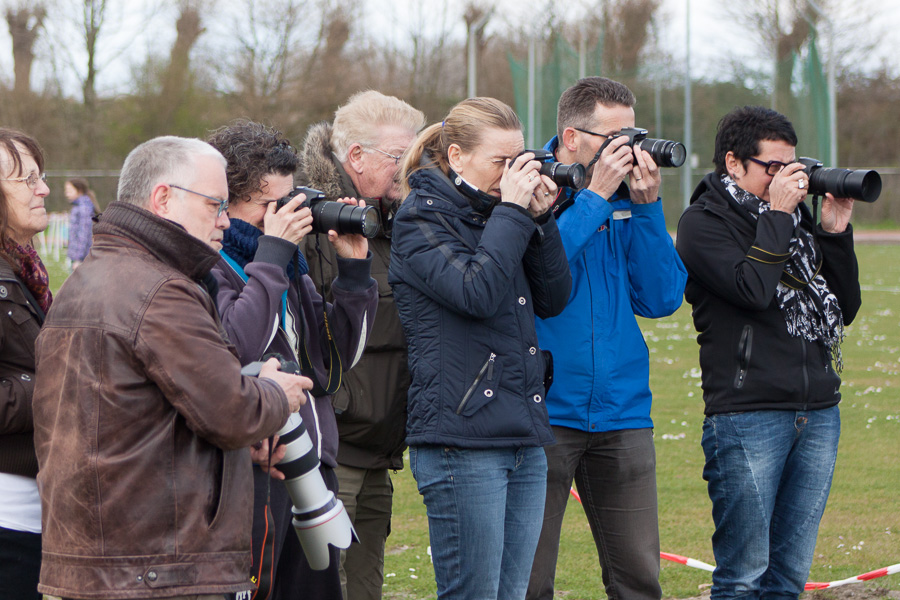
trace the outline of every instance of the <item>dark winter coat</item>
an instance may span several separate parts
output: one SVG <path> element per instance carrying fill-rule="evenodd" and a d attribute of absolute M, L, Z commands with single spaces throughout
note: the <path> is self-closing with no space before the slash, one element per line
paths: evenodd
<path fill-rule="evenodd" d="M 365 198 L 366 204 L 377 208 L 381 227 L 381 232 L 368 243 L 372 255 L 371 275 L 378 283 L 378 306 L 371 334 L 368 338 L 363 356 L 353 370 L 345 374 L 341 387 L 333 397 L 332 401 L 336 415 L 339 438 L 338 463 L 352 467 L 371 469 L 402 469 L 405 448 L 406 398 L 409 382 L 406 343 L 395 304 L 393 292 L 387 280 L 391 246 L 390 229 L 393 214 L 388 200 Z M 334 155 L 331 143 L 331 125 L 321 122 L 309 130 L 301 153 L 302 167 L 301 183 L 324 192 L 329 201 L 344 197 L 360 198 L 351 180 Z M 336 253 L 324 234 L 310 234 L 300 243 L 310 267 L 309 275 L 319 289 L 323 285 L 328 301 L 334 300 L 331 284 L 337 274 Z"/>
<path fill-rule="evenodd" d="M 828 408 L 840 402 L 840 377 L 834 370 L 829 350 L 823 343 L 790 335 L 775 292 L 784 267 L 784 260 L 772 260 L 772 256 L 787 256 L 794 227 L 791 215 L 777 211 L 765 211 L 756 219 L 733 199 L 716 174 L 709 174 L 701 181 L 679 223 L 676 247 L 688 271 L 685 297 L 693 307 L 693 318 L 698 334 L 706 415 L 726 412 L 770 409 L 801 410 Z M 838 300 L 845 325 L 852 322 L 861 304 L 858 271 L 851 226 L 843 233 L 831 234 L 816 225 L 817 251 L 822 257 L 821 273 Z M 811 232 L 814 227 L 809 209 L 801 203 L 801 228 Z"/>
<path fill-rule="evenodd" d="M 12 268 L 7 261 L 0 258 L 0 472 L 34 478 L 39 470 L 33 441 L 32 398 L 34 387 L 35 359 L 35 342 L 45 315 L 24 285 L 15 275 Z"/>
<path fill-rule="evenodd" d="M 534 315 L 545 318 L 561 313 L 572 289 L 568 265 L 555 219 L 548 213 L 540 225 L 520 206 L 502 202 L 488 215 L 476 211 L 444 174 L 434 167 L 415 172 L 410 179 L 412 190 L 395 217 L 389 278 L 409 345 L 409 359 L 412 382 L 409 393 L 408 444 L 435 444 L 472 448 L 541 446 L 554 442 L 544 401 L 544 361 L 534 328 Z"/>

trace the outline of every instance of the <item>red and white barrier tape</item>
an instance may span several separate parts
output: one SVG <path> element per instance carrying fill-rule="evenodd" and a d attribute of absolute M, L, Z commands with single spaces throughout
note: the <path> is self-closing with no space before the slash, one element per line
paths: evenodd
<path fill-rule="evenodd" d="M 816 590 L 837 587 L 853 583 L 859 583 L 882 577 L 889 575 L 900 573 L 900 563 L 872 571 L 846 579 L 829 582 L 807 582 L 805 585 L 805 590 Z M 711 572 L 715 570 L 715 566 L 695 559 L 665 552 L 660 552 L 660 558 L 681 564 L 691 567 Z M 575 488 L 570 488 L 570 494 L 581 504 L 581 499 Z"/>

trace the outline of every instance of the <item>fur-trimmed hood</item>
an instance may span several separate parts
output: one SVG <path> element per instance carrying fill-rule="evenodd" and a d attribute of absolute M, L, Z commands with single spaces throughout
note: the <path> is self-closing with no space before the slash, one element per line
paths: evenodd
<path fill-rule="evenodd" d="M 302 165 L 301 169 L 300 178 L 305 185 L 322 191 L 328 199 L 334 199 L 346 196 L 355 197 L 359 195 L 348 176 L 338 168 L 338 161 L 334 155 L 331 141 L 333 128 L 330 123 L 322 122 L 312 126 L 306 135 L 300 155 Z"/>

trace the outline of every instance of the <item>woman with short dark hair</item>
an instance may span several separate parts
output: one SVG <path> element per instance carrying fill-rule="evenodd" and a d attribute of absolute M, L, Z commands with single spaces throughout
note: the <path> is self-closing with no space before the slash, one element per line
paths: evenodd
<path fill-rule="evenodd" d="M 41 599 L 37 589 L 41 558 L 41 506 L 36 479 L 38 465 L 33 442 L 32 402 L 35 366 L 35 342 L 46 313 L 52 303 L 48 274 L 32 243 L 32 238 L 48 226 L 48 216 L 43 202 L 50 191 L 44 180 L 44 161 L 42 151 L 36 140 L 19 131 L 0 127 L 0 598 Z"/>
<path fill-rule="evenodd" d="M 680 221 L 676 246 L 689 274 L 684 297 L 691 303 L 698 336 L 705 408 L 702 444 L 707 459 L 703 473 L 712 502 L 715 530 L 712 541 L 717 567 L 713 575 L 712 598 L 798 598 L 808 577 L 820 521 L 831 486 L 840 431 L 841 344 L 845 326 L 853 320 L 860 306 L 858 271 L 850 222 L 853 199 L 825 196 L 820 223 L 815 223 L 805 203 L 810 181 L 796 157 L 797 138 L 791 123 L 780 113 L 761 107 L 742 107 L 731 112 L 720 121 L 715 145 L 715 171 L 702 179 Z"/>

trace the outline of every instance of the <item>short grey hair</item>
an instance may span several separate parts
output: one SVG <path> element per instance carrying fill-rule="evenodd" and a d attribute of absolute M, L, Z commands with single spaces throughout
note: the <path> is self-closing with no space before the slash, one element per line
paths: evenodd
<path fill-rule="evenodd" d="M 378 128 L 385 126 L 393 126 L 409 129 L 414 135 L 425 125 L 425 117 L 423 112 L 394 96 L 387 96 L 375 90 L 369 90 L 355 94 L 335 112 L 332 135 L 332 146 L 339 162 L 346 162 L 350 146 L 356 143 L 372 148 L 378 141 Z"/>
<path fill-rule="evenodd" d="M 176 183 L 186 185 L 193 173 L 196 158 L 203 155 L 217 157 L 225 169 L 227 163 L 222 154 L 209 144 L 196 138 L 185 138 L 173 136 L 165 136 L 155 138 L 141 144 L 132 150 L 125 159 L 120 175 L 116 200 L 146 207 L 154 187 L 160 183 Z"/>

